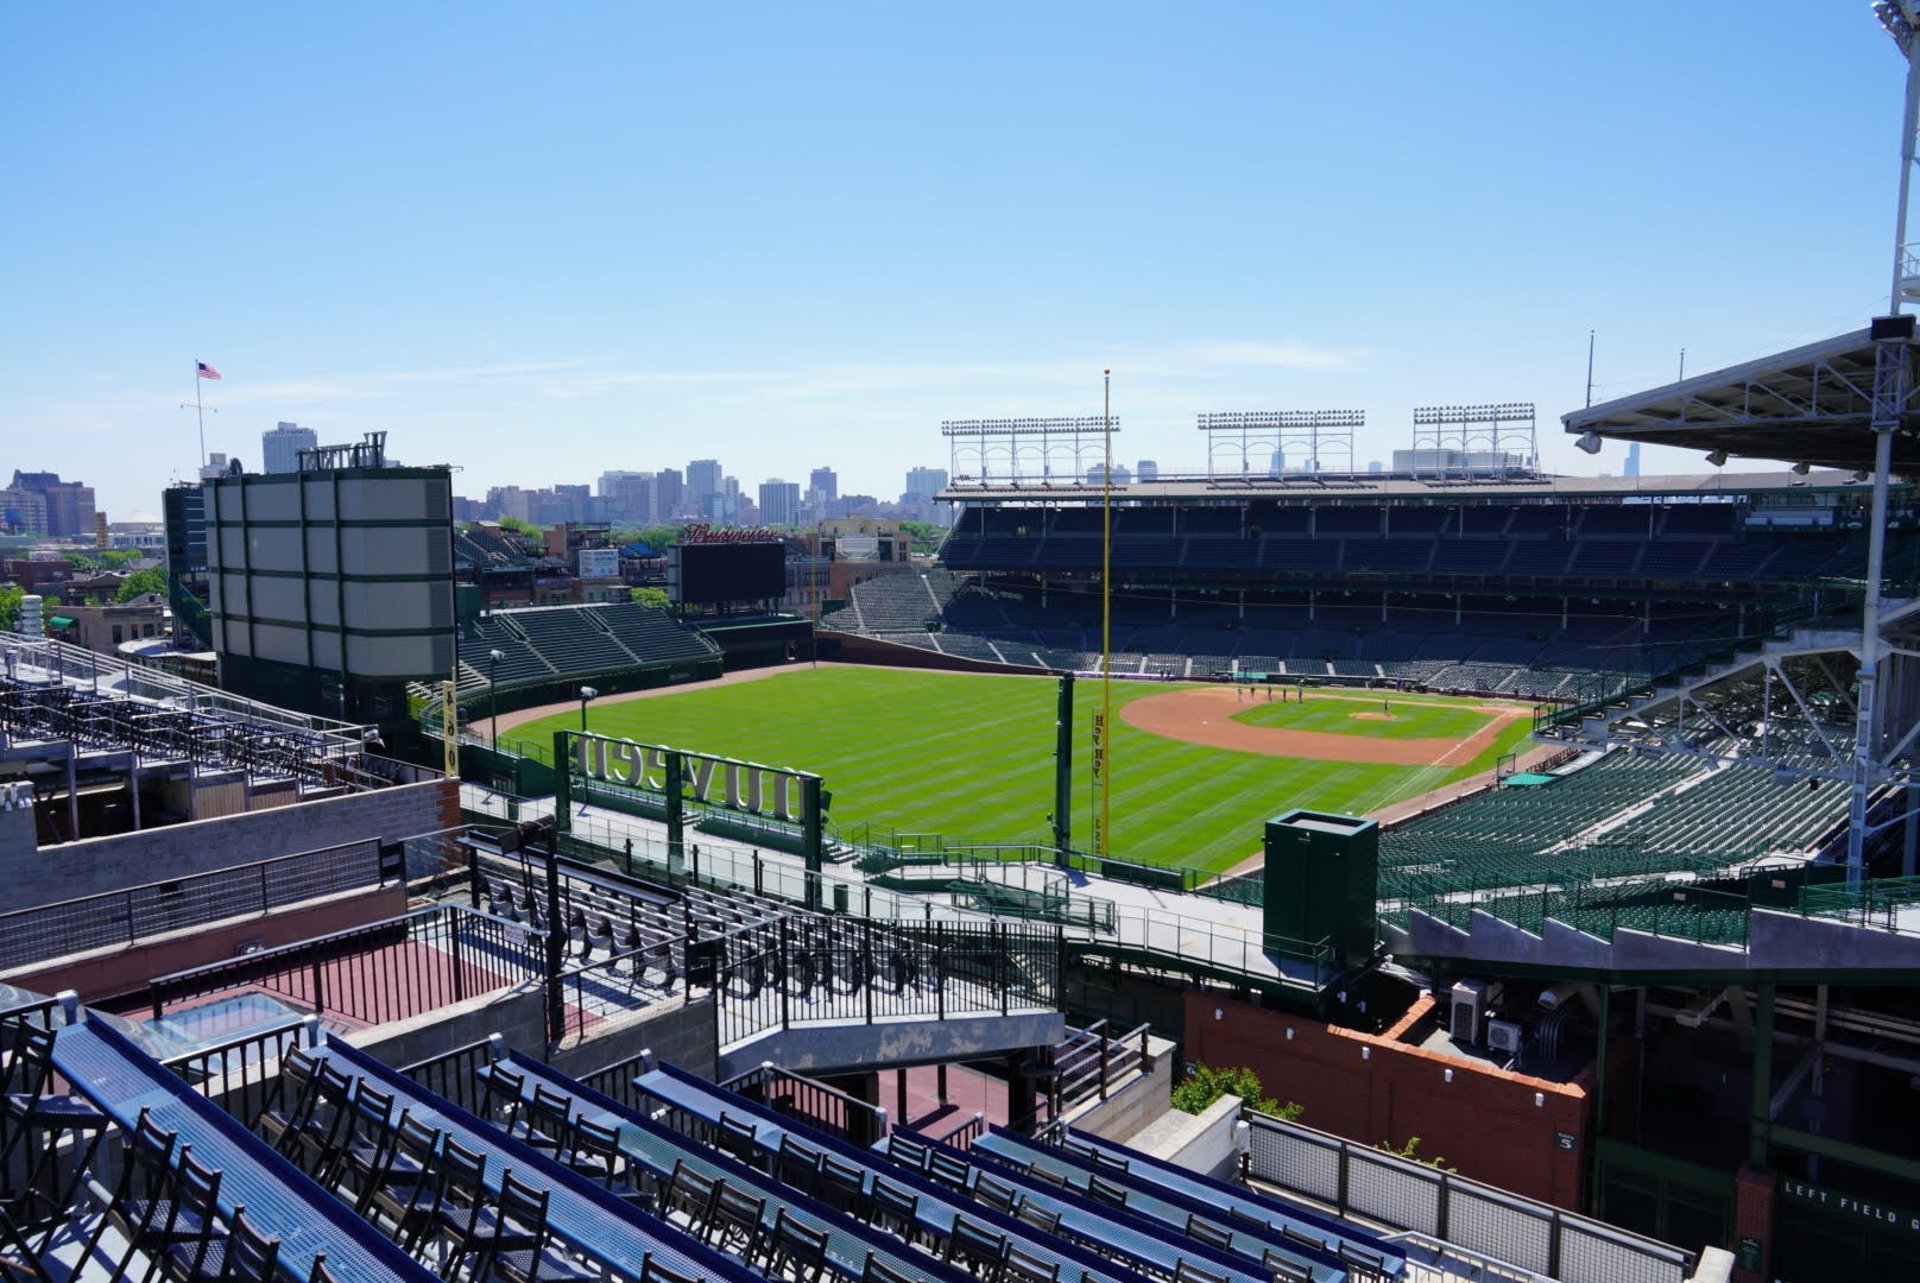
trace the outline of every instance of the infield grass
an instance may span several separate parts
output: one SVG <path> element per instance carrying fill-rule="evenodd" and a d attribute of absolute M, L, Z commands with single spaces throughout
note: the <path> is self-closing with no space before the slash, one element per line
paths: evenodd
<path fill-rule="evenodd" d="M 588 728 L 596 733 L 819 773 L 834 796 L 830 819 L 841 829 L 864 820 L 907 833 L 938 833 L 955 842 L 1050 842 L 1056 680 L 851 667 L 797 669 L 766 678 L 590 707 Z M 1527 737 L 1531 719 L 1516 719 L 1491 750 L 1457 767 L 1407 767 L 1280 758 L 1181 743 L 1136 730 L 1118 717 L 1124 703 L 1179 687 L 1162 683 L 1114 683 L 1111 747 L 1111 854 L 1149 862 L 1223 869 L 1260 850 L 1263 821 L 1293 806 L 1359 815 L 1485 769 Z M 1091 847 L 1091 718 L 1099 703 L 1099 683 L 1082 680 L 1076 687 L 1073 833 L 1077 847 Z M 550 744 L 552 731 L 580 725 L 574 711 L 520 726 L 509 737 Z M 1362 734 L 1400 724 L 1350 722 Z M 1427 697 L 1442 706 L 1484 702 Z"/>
<path fill-rule="evenodd" d="M 1304 702 L 1258 702 L 1233 713 L 1234 720 L 1258 727 L 1355 735 L 1386 739 L 1465 739 L 1485 727 L 1492 717 L 1466 705 L 1480 701 L 1433 703 L 1379 695 L 1314 693 Z M 1374 720 L 1384 712 L 1393 720 Z"/>

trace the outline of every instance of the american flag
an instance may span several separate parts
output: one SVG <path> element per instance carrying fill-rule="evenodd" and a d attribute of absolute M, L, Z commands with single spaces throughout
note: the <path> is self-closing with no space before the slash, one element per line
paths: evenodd
<path fill-rule="evenodd" d="M 197 362 L 197 369 L 198 377 L 207 379 L 218 380 L 222 379 L 221 373 L 213 366 L 205 362 Z"/>

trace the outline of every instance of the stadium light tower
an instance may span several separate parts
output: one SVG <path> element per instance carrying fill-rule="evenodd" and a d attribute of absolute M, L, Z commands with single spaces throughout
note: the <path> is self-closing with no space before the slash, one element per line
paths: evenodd
<path fill-rule="evenodd" d="M 1909 233 L 1910 185 L 1916 162 L 1916 133 L 1920 131 L 1920 74 L 1915 65 L 1916 40 L 1920 38 L 1920 0 L 1877 0 L 1871 7 L 1907 63 L 1901 142 L 1901 171 L 1898 189 L 1891 312 L 1898 313 L 1904 302 L 1920 300 L 1920 258 L 1913 253 Z"/>
<path fill-rule="evenodd" d="M 594 687 L 587 685 L 581 685 L 578 692 L 581 704 L 581 730 L 583 734 L 587 732 L 587 708 L 590 701 L 598 696 L 600 692 Z"/>
<path fill-rule="evenodd" d="M 1909 248 L 1910 195 L 1916 159 L 1916 133 L 1920 128 L 1920 71 L 1915 57 L 1920 39 L 1920 0 L 1877 0 L 1871 8 L 1907 62 L 1901 131 L 1901 157 L 1889 316 L 1873 320 L 1871 334 L 1875 349 L 1871 426 L 1875 436 L 1875 458 L 1857 690 L 1856 723 L 1846 856 L 1849 882 L 1863 877 L 1869 801 L 1880 774 L 1878 685 L 1884 660 L 1880 631 L 1881 602 L 1892 436 L 1902 425 L 1910 394 L 1907 384 L 1913 321 L 1900 315 L 1904 302 L 1920 298 L 1920 264 Z"/>

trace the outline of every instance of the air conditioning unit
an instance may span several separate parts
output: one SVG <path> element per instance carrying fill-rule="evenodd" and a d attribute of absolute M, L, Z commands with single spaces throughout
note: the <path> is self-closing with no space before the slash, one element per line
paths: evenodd
<path fill-rule="evenodd" d="M 1464 980 L 1454 983 L 1451 992 L 1452 1000 L 1449 1027 L 1450 1036 L 1454 1042 L 1469 1045 L 1477 1044 L 1480 1037 L 1480 1028 L 1487 1004 L 1487 986 L 1482 981 Z"/>
<path fill-rule="evenodd" d="M 1499 1019 L 1490 1019 L 1487 1024 L 1487 1043 L 1490 1050 L 1511 1055 L 1519 1055 L 1523 1031 L 1523 1026 L 1516 1022 Z"/>

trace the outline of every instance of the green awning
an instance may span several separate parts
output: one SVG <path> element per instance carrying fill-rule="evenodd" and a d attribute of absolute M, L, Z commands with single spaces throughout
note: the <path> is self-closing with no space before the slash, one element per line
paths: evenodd
<path fill-rule="evenodd" d="M 48 616 L 49 625 L 56 628 L 65 628 L 72 627 L 76 622 L 73 618 L 59 615 Z"/>
<path fill-rule="evenodd" d="M 1506 787 L 1544 787 L 1557 782 L 1560 777 L 1554 775 L 1528 772 L 1510 775 L 1504 780 Z"/>

